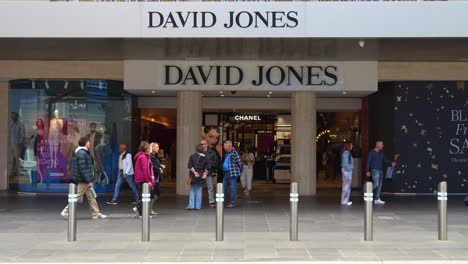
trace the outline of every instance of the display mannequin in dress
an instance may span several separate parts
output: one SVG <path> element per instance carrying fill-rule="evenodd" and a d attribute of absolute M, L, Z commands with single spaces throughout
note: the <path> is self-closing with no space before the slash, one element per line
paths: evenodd
<path fill-rule="evenodd" d="M 54 118 L 50 120 L 49 135 L 48 139 L 49 143 L 50 152 L 51 168 L 56 168 L 57 166 L 57 154 L 59 150 L 61 135 L 63 127 L 63 119 L 60 118 L 60 113 L 58 109 L 57 109 L 55 110 L 54 111 Z"/>

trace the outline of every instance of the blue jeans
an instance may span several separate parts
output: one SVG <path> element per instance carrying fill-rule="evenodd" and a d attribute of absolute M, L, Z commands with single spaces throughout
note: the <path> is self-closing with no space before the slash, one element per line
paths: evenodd
<path fill-rule="evenodd" d="M 231 199 L 230 203 L 234 205 L 236 204 L 237 198 L 237 177 L 231 177 L 230 173 L 228 172 L 224 172 L 224 176 L 223 181 L 224 192 L 225 196 L 226 196 L 228 188 L 231 187 Z"/>
<path fill-rule="evenodd" d="M 187 208 L 192 209 L 201 209 L 202 201 L 202 194 L 203 184 L 198 183 L 194 183 L 190 185 L 189 203 L 187 207 Z"/>
<path fill-rule="evenodd" d="M 381 170 L 372 170 L 371 173 L 373 185 L 373 192 L 374 200 L 380 200 L 382 186 L 383 178 L 383 171 Z"/>
<path fill-rule="evenodd" d="M 134 182 L 133 175 L 127 175 L 127 177 L 125 178 L 123 176 L 123 171 L 120 170 L 118 174 L 117 182 L 116 182 L 114 194 L 112 199 L 113 201 L 117 201 L 122 183 L 125 180 L 127 181 L 133 192 L 135 200 L 139 200 L 139 196 L 138 191 Z"/>

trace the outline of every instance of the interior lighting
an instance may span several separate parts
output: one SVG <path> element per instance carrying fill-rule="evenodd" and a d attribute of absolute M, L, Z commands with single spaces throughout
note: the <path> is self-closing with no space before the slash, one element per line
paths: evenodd
<path fill-rule="evenodd" d="M 83 91 L 84 87 L 84 82 L 82 79 L 80 83 L 80 87 Z"/>
<path fill-rule="evenodd" d="M 33 90 L 34 89 L 36 88 L 36 83 L 33 79 L 32 84 L 31 86 Z"/>
<path fill-rule="evenodd" d="M 44 86 L 45 84 L 45 88 L 48 89 L 50 88 L 50 86 L 47 80 L 46 79 Z"/>
<path fill-rule="evenodd" d="M 152 90 L 152 94 L 155 94 L 156 91 L 154 90 Z"/>
<path fill-rule="evenodd" d="M 68 89 L 69 83 L 70 82 L 66 81 L 65 80 L 64 89 Z"/>

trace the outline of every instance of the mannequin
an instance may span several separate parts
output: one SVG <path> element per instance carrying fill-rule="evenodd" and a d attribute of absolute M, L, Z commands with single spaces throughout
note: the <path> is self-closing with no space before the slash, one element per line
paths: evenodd
<path fill-rule="evenodd" d="M 49 138 L 50 154 L 51 164 L 51 168 L 57 168 L 57 154 L 59 150 L 59 148 L 61 136 L 63 125 L 63 119 L 60 118 L 60 113 L 58 109 L 54 110 L 54 118 L 50 120 L 49 135 L 48 140 Z"/>

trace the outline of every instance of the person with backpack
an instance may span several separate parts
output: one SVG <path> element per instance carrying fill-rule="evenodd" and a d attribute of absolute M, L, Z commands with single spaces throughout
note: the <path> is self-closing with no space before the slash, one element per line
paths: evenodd
<path fill-rule="evenodd" d="M 90 146 L 90 141 L 88 137 L 81 137 L 78 142 L 78 147 L 75 151 L 75 156 L 72 161 L 72 172 L 73 182 L 77 185 L 77 189 L 78 201 L 82 200 L 84 195 L 86 195 L 90 208 L 92 215 L 92 219 L 103 219 L 108 217 L 100 212 L 96 199 L 95 194 L 93 187 L 94 175 L 94 169 L 93 158 L 92 158 L 89 150 Z M 68 218 L 68 205 L 62 210 L 61 214 L 64 218 Z"/>
<path fill-rule="evenodd" d="M 204 152 L 204 146 L 198 143 L 195 147 L 195 152 L 189 158 L 188 165 L 189 173 L 189 177 L 187 183 L 190 187 L 189 200 L 188 206 L 185 208 L 188 210 L 197 210 L 201 209 L 202 203 L 202 192 L 203 186 L 206 182 L 208 175 L 210 167 L 209 161 Z"/>
<path fill-rule="evenodd" d="M 134 200 L 133 204 L 138 204 L 139 200 L 139 196 L 137 188 L 134 181 L 134 172 L 132 160 L 132 153 L 127 152 L 127 148 L 125 144 L 121 144 L 119 147 L 120 154 L 118 163 L 119 169 L 118 175 L 113 197 L 111 201 L 106 204 L 113 205 L 118 205 L 117 201 L 121 187 L 124 180 L 128 183 L 133 192 Z"/>
<path fill-rule="evenodd" d="M 142 197 L 143 187 L 143 183 L 148 183 L 150 187 L 150 198 L 153 199 L 154 197 L 154 190 L 155 182 L 153 166 L 150 157 L 151 150 L 150 145 L 147 141 L 142 141 L 139 147 L 138 152 L 135 156 L 134 161 L 135 159 L 135 183 L 137 184 L 140 195 Z M 142 201 L 141 198 L 137 206 L 132 209 L 137 215 L 140 219 L 142 215 Z"/>

